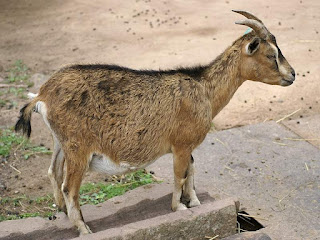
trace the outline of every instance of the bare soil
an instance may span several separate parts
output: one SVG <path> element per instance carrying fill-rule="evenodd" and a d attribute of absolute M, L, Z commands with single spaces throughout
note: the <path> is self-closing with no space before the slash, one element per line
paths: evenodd
<path fill-rule="evenodd" d="M 320 47 L 320 4 L 319 0 L 269 1 L 244 1 L 222 0 L 213 1 L 205 0 L 198 1 L 136 0 L 123 1 L 111 0 L 106 1 L 98 0 L 57 0 L 53 1 L 39 0 L 16 0 L 0 1 L 0 78 L 6 78 L 6 70 L 18 59 L 22 59 L 31 69 L 33 73 L 39 72 L 49 74 L 67 64 L 74 63 L 112 63 L 138 69 L 166 69 L 181 66 L 189 66 L 209 63 L 237 38 L 245 32 L 246 28 L 233 23 L 243 17 L 231 12 L 231 9 L 243 9 L 253 13 L 263 20 L 268 29 L 277 37 L 278 45 L 289 62 L 295 68 L 297 75 L 296 82 L 291 86 L 286 88 L 247 81 L 242 85 L 229 104 L 213 121 L 217 130 L 261 122 L 273 119 L 277 120 L 299 109 L 298 113 L 289 118 L 293 119 L 306 117 L 320 112 L 320 87 L 319 83 L 320 67 L 319 63 Z M 50 164 L 50 156 L 40 155 L 26 160 L 13 155 L 9 159 L 7 164 L 2 164 L 0 168 L 0 184 L 7 187 L 1 189 L 1 196 L 16 196 L 20 194 L 41 195 L 51 192 L 50 182 L 47 176 L 47 170 Z M 51 137 L 39 116 L 33 116 L 33 132 L 31 140 L 35 143 L 51 147 Z M 26 101 L 16 98 L 17 105 L 9 109 L 1 108 L 0 124 L 1 128 L 13 126 L 17 118 L 19 109 Z M 86 181 L 103 181 L 106 176 L 90 173 Z M 31 90 L 36 90 L 39 86 L 40 82 Z M 13 169 L 10 165 L 22 172 L 20 173 Z"/>

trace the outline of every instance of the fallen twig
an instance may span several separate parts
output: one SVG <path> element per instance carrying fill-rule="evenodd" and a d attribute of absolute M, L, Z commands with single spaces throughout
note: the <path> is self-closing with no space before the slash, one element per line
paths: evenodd
<path fill-rule="evenodd" d="M 229 170 L 234 172 L 235 171 L 231 168 L 225 165 L 224 167 Z"/>
<path fill-rule="evenodd" d="M 281 209 L 282 211 L 283 209 L 281 203 L 284 199 L 288 197 L 289 195 L 295 191 L 296 191 L 296 187 L 295 189 L 291 190 L 288 194 L 281 198 L 278 202 Z"/>
<path fill-rule="evenodd" d="M 287 146 L 287 144 L 282 143 L 273 141 L 273 143 L 283 146 Z"/>
<path fill-rule="evenodd" d="M 305 163 L 306 170 L 309 171 L 309 169 L 307 163 Z"/>
<path fill-rule="evenodd" d="M 226 147 L 227 147 L 226 143 L 225 143 L 219 139 L 217 137 L 216 140 Z"/>
<path fill-rule="evenodd" d="M 213 237 L 207 236 L 205 236 L 206 239 L 213 240 L 217 238 L 218 237 L 220 236 L 218 235 L 217 235 Z"/>
<path fill-rule="evenodd" d="M 302 109 L 300 107 L 299 109 L 291 113 L 276 121 L 276 123 L 278 123 L 293 115 Z"/>
<path fill-rule="evenodd" d="M 42 208 L 47 209 L 52 211 L 56 211 L 57 209 L 52 208 L 48 207 L 44 207 Z"/>
<path fill-rule="evenodd" d="M 40 212 L 44 213 L 44 211 L 40 209 L 36 206 L 32 206 L 35 208 Z"/>
<path fill-rule="evenodd" d="M 318 40 L 298 40 L 294 42 L 303 43 L 320 43 L 320 41 Z"/>
<path fill-rule="evenodd" d="M 16 153 L 19 148 L 24 144 L 26 140 L 24 138 L 21 143 L 14 149 L 14 153 Z"/>
<path fill-rule="evenodd" d="M 320 139 L 304 139 L 300 138 L 302 139 L 298 138 L 284 138 L 285 140 L 298 141 L 320 141 Z"/>
<path fill-rule="evenodd" d="M 12 87 L 17 88 L 26 88 L 29 86 L 25 85 L 21 85 L 23 84 L 18 85 L 12 84 L 0 84 L 0 88 L 8 88 Z"/>
<path fill-rule="evenodd" d="M 10 164 L 9 166 L 20 174 L 21 174 L 21 170 L 20 172 L 17 168 L 14 167 Z"/>

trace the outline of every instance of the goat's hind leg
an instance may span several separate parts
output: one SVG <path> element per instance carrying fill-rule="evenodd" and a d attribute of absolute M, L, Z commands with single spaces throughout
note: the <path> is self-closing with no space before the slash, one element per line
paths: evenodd
<path fill-rule="evenodd" d="M 62 186 L 62 190 L 63 194 L 66 204 L 67 208 L 68 216 L 70 220 L 79 230 L 81 235 L 92 233 L 90 229 L 84 222 L 83 216 L 80 208 L 79 199 L 79 193 L 81 182 L 87 167 L 87 160 L 84 154 L 76 154 L 73 152 L 64 152 L 65 154 L 66 171 L 64 179 Z"/>
<path fill-rule="evenodd" d="M 55 201 L 59 209 L 63 211 L 67 214 L 66 204 L 65 203 L 63 195 L 61 190 L 61 186 L 63 181 L 64 158 L 64 154 L 60 144 L 54 135 L 53 139 L 54 143 L 54 147 L 51 162 L 51 164 L 48 171 L 48 175 L 52 184 L 54 192 Z"/>
<path fill-rule="evenodd" d="M 173 148 L 174 160 L 174 189 L 172 199 L 172 209 L 173 211 L 177 211 L 187 209 L 187 207 L 181 202 L 181 198 L 183 190 L 183 187 L 187 179 L 191 152 L 181 147 L 175 147 Z"/>
<path fill-rule="evenodd" d="M 194 174 L 195 170 L 194 165 L 194 160 L 192 154 L 190 157 L 190 161 L 188 167 L 187 174 L 187 178 L 184 187 L 183 196 L 190 201 L 188 205 L 190 207 L 200 206 L 200 202 L 198 199 L 196 195 L 194 183 Z"/>

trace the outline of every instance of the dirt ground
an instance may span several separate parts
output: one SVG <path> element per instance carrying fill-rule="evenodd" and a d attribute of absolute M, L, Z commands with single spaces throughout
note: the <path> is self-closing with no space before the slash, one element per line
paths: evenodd
<path fill-rule="evenodd" d="M 320 0 L 297 0 L 289 1 L 273 0 L 267 1 L 205 0 L 198 1 L 138 0 L 119 1 L 115 0 L 66 0 L 47 1 L 43 0 L 0 0 L 0 77 L 5 79 L 7 70 L 17 59 L 21 59 L 30 67 L 32 72 L 50 74 L 62 66 L 72 63 L 112 63 L 138 69 L 166 69 L 181 66 L 189 66 L 209 63 L 237 38 L 246 31 L 246 27 L 235 25 L 234 22 L 244 18 L 232 12 L 231 9 L 242 9 L 253 13 L 263 20 L 268 29 L 277 37 L 278 44 L 284 55 L 297 72 L 296 82 L 290 87 L 271 86 L 247 81 L 240 88 L 226 108 L 213 120 L 217 130 L 272 120 L 277 120 L 297 110 L 300 110 L 290 118 L 296 119 L 320 113 L 320 67 L 319 63 L 320 49 Z M 47 177 L 47 170 L 50 163 L 50 156 L 37 156 L 28 160 L 14 159 L 12 163 L 22 173 L 20 174 L 8 166 L 0 166 L 0 180 L 9 186 L 3 194 L 10 196 L 23 193 L 34 194 L 43 194 L 51 191 L 50 181 Z M 39 127 L 33 133 L 32 140 L 38 144 L 42 143 L 50 148 L 50 137 L 42 122 L 38 117 L 34 117 L 34 125 Z M 18 108 L 24 103 L 20 100 L 18 106 L 9 110 L 1 108 L 0 127 L 12 126 L 18 115 Z M 103 181 L 104 176 L 91 174 L 88 180 Z"/>

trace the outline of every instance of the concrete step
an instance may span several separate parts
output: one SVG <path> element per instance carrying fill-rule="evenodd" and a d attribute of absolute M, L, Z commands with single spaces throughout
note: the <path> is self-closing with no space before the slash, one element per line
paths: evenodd
<path fill-rule="evenodd" d="M 220 240 L 271 240 L 271 238 L 267 235 L 265 233 L 251 232 L 246 232 L 244 233 L 236 234 L 229 237 L 227 237 Z"/>
<path fill-rule="evenodd" d="M 236 230 L 237 212 L 237 206 L 240 204 L 232 198 L 228 198 L 217 201 L 205 192 L 199 192 L 198 196 L 203 205 L 182 211 L 172 212 L 170 208 L 171 202 L 171 195 L 172 186 L 166 183 L 147 185 L 128 192 L 122 196 L 116 197 L 98 205 L 86 205 L 82 206 L 83 215 L 86 222 L 94 233 L 89 235 L 78 238 L 78 233 L 64 213 L 58 213 L 55 220 L 50 220 L 37 217 L 20 220 L 7 221 L 0 223 L 0 239 L 48 239 L 52 240 L 57 239 L 128 239 L 132 240 L 153 239 L 204 239 L 205 236 L 218 235 L 221 237 L 225 237 L 235 234 Z"/>

